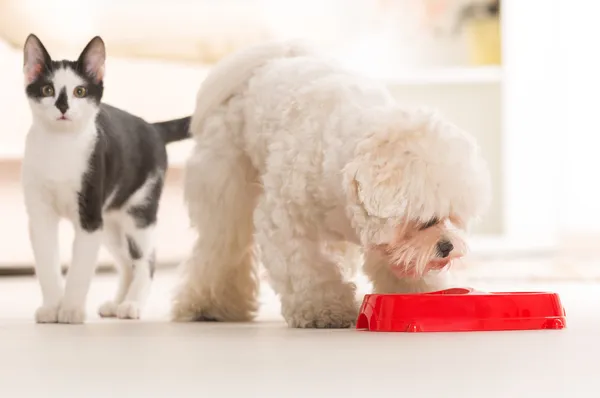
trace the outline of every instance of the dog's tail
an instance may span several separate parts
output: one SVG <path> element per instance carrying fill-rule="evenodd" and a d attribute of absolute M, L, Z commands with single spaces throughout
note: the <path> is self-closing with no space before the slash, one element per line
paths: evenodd
<path fill-rule="evenodd" d="M 302 56 L 316 52 L 306 43 L 298 40 L 283 41 L 263 43 L 235 53 L 225 58 L 218 63 L 203 82 L 197 94 L 196 107 L 191 123 L 191 131 L 195 134 L 200 133 L 203 121 L 211 111 L 232 96 L 239 87 L 251 78 L 255 70 L 270 61 L 275 59 Z"/>
<path fill-rule="evenodd" d="M 183 140 L 190 137 L 190 127 L 191 117 L 188 116 L 183 118 L 172 120 L 154 123 L 152 125 L 159 133 L 163 139 L 166 144 L 177 141 Z"/>

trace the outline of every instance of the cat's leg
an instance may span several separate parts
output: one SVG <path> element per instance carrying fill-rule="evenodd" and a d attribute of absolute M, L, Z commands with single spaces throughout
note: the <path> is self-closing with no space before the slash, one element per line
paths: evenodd
<path fill-rule="evenodd" d="M 78 204 L 78 211 L 73 222 L 75 231 L 75 235 L 73 243 L 71 265 L 67 275 L 64 295 L 58 315 L 58 323 L 80 324 L 85 321 L 85 313 L 87 298 L 92 278 L 95 272 L 99 252 L 102 241 L 103 229 L 102 200 L 102 193 L 101 174 L 97 174 L 85 181 L 80 192 L 77 192 Z M 96 165 L 94 170 L 101 171 L 101 165 Z"/>
<path fill-rule="evenodd" d="M 78 324 L 85 322 L 85 307 L 92 278 L 94 274 L 101 242 L 101 235 L 102 231 L 99 227 L 95 229 L 85 229 L 79 226 L 75 228 L 75 237 L 72 250 L 72 262 L 66 280 L 65 292 L 58 315 L 58 323 Z"/>
<path fill-rule="evenodd" d="M 57 323 L 59 307 L 63 296 L 63 284 L 60 266 L 58 232 L 59 218 L 52 208 L 45 203 L 28 197 L 26 192 L 26 202 L 29 221 L 29 234 L 35 262 L 35 271 L 41 288 L 43 303 L 37 310 L 35 314 L 35 320 L 39 323 Z"/>
<path fill-rule="evenodd" d="M 72 323 L 74 324 L 83 323 L 85 319 L 85 307 L 92 278 L 95 272 L 96 265 L 101 242 L 101 230 L 87 231 L 78 227 L 75 232 L 75 237 L 72 250 L 72 262 L 66 278 L 65 294 L 63 298 L 58 316 L 59 323 Z"/>
<path fill-rule="evenodd" d="M 139 319 L 141 311 L 148 297 L 155 269 L 155 251 L 153 238 L 154 234 L 154 226 L 150 225 L 142 228 L 133 228 L 126 231 L 125 235 L 130 264 L 132 271 L 132 276 L 125 296 L 118 305 L 116 311 L 116 316 L 121 319 Z"/>
<path fill-rule="evenodd" d="M 118 225 L 110 224 L 106 224 L 104 234 L 105 242 L 105 246 L 115 261 L 119 275 L 118 287 L 113 299 L 105 302 L 99 307 L 98 312 L 101 317 L 117 317 L 117 306 L 123 302 L 133 279 L 133 268 L 128 251 L 127 242 L 124 234 Z"/>
<path fill-rule="evenodd" d="M 451 280 L 447 272 L 437 273 L 432 273 L 426 276 L 419 278 L 401 278 L 393 273 L 386 258 L 375 250 L 370 250 L 365 254 L 363 270 L 372 283 L 374 293 L 381 294 L 420 293 L 430 292 L 447 289 L 451 286 Z"/>

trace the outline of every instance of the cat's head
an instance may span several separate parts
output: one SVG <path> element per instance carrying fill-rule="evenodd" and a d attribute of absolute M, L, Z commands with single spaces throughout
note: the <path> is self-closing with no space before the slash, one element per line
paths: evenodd
<path fill-rule="evenodd" d="M 24 48 L 24 69 L 25 89 L 30 105 L 34 122 L 42 124 L 48 129 L 56 132 L 77 130 L 94 119 L 98 112 L 100 103 L 103 93 L 103 81 L 106 55 L 104 41 L 99 37 L 94 37 L 83 50 L 77 61 L 62 60 L 58 61 L 53 60 L 41 42 L 34 34 L 28 36 Z"/>

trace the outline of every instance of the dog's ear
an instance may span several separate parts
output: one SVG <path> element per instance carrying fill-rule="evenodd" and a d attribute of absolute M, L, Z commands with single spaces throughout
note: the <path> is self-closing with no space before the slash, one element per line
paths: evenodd
<path fill-rule="evenodd" d="M 394 218 L 401 218 L 406 215 L 407 203 L 402 191 L 404 186 L 403 179 L 403 171 L 386 162 L 379 162 L 373 161 L 367 157 L 366 159 L 359 159 L 347 165 L 344 170 L 346 187 L 347 193 L 354 204 L 360 206 L 368 216 L 385 219 Z"/>

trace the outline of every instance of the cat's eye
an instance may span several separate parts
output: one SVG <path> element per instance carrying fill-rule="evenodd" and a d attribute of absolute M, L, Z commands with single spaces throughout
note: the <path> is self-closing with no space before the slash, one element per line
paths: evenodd
<path fill-rule="evenodd" d="M 74 90 L 73 93 L 75 97 L 79 98 L 83 98 L 87 96 L 87 90 L 85 87 L 81 86 L 77 86 Z"/>
<path fill-rule="evenodd" d="M 52 85 L 46 85 L 42 87 L 41 92 L 44 97 L 50 97 L 54 96 L 54 89 Z"/>

